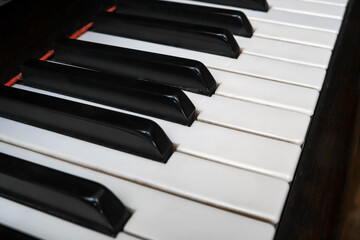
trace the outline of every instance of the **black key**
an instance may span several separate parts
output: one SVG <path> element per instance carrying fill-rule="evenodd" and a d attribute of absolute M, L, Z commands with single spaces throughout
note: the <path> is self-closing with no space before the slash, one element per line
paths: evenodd
<path fill-rule="evenodd" d="M 194 1 L 207 2 L 221 5 L 225 5 L 230 6 L 244 8 L 261 11 L 267 12 L 269 8 L 268 4 L 266 0 L 191 0 Z"/>
<path fill-rule="evenodd" d="M 179 89 L 152 83 L 134 78 L 126 77 L 121 77 L 109 74 L 68 66 L 37 60 L 31 60 L 22 65 L 22 83 L 26 85 L 47 90 L 115 107 L 168 120 L 174 122 L 190 126 L 195 119 L 195 107 L 186 95 Z"/>
<path fill-rule="evenodd" d="M 62 172 L 1 153 L 0 154 L 0 196 L 41 211 L 105 234 L 115 237 L 123 228 L 131 214 L 118 198 L 109 190 L 104 186 L 95 182 Z"/>
<path fill-rule="evenodd" d="M 240 53 L 240 49 L 236 41 L 232 35 L 228 30 L 224 29 L 200 25 L 190 24 L 172 21 L 160 20 L 159 19 L 106 12 L 96 15 L 94 19 L 94 25 L 92 31 L 119 36 L 168 45 L 183 48 L 234 58 L 238 57 Z"/>
<path fill-rule="evenodd" d="M 173 145 L 162 129 L 154 122 L 150 120 L 92 106 L 45 95 L 13 88 L 0 86 L 0 116 L 52 131 L 97 144 L 145 157 L 160 162 L 166 162 L 172 153 Z"/>
<path fill-rule="evenodd" d="M 0 224 L 0 239 L 4 239 L 5 240 L 9 239 L 24 240 L 37 240 L 37 238 L 35 238 L 26 234 L 13 229 L 7 227 Z"/>
<path fill-rule="evenodd" d="M 233 34 L 245 37 L 251 37 L 253 33 L 253 29 L 249 21 L 244 13 L 240 11 L 230 10 L 219 8 L 208 7 L 163 1 L 153 0 L 116 0 L 117 10 L 118 13 L 142 16 L 182 22 L 210 26 L 227 29 Z"/>
<path fill-rule="evenodd" d="M 215 92 L 216 87 L 216 83 L 210 72 L 201 62 L 187 59 L 152 53 L 94 43 L 69 39 L 63 39 L 55 43 L 55 51 L 54 60 L 69 64 L 97 70 L 121 76 L 122 75 L 128 76 L 134 78 L 141 78 L 151 82 L 176 87 L 185 90 L 210 96 Z"/>

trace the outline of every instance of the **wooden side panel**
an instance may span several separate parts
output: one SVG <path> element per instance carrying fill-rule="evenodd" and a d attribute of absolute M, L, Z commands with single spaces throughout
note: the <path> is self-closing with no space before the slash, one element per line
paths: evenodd
<path fill-rule="evenodd" d="M 349 4 L 347 13 L 334 52 L 315 114 L 310 127 L 304 149 L 298 167 L 275 239 L 279 240 L 292 239 L 343 239 L 350 228 L 345 210 L 349 213 L 353 213 L 354 184 L 358 184 L 352 175 L 360 173 L 360 157 L 359 150 L 360 122 L 356 113 L 360 111 L 359 105 L 360 47 L 360 1 L 352 0 Z M 356 234 L 360 237 L 360 229 L 354 228 Z"/>

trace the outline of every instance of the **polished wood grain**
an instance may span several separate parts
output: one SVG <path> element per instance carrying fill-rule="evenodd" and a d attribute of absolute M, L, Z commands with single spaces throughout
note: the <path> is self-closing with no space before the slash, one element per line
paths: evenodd
<path fill-rule="evenodd" d="M 346 15 L 332 58 L 321 95 L 311 124 L 298 167 L 275 239 L 280 240 L 295 239 L 360 239 L 359 206 L 359 179 L 360 171 L 359 138 L 360 134 L 359 99 L 360 51 L 360 0 L 351 0 Z"/>

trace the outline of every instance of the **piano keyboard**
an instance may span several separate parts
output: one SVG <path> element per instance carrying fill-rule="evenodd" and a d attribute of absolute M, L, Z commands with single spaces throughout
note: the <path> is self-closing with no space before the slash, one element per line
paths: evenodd
<path fill-rule="evenodd" d="M 270 240 L 274 237 L 296 168 L 327 69 L 347 5 L 347 0 L 267 0 L 248 0 L 228 1 L 227 5 L 220 5 L 221 1 L 169 0 L 164 1 L 134 0 L 118 0 L 116 12 L 98 13 L 91 28 L 76 39 L 61 39 L 54 44 L 53 56 L 46 60 L 32 60 L 23 64 L 21 80 L 10 87 L 0 87 L 0 167 L 0 192 L 0 237 L 16 236 L 20 239 L 116 239 L 120 240 L 221 239 L 249 239 Z"/>

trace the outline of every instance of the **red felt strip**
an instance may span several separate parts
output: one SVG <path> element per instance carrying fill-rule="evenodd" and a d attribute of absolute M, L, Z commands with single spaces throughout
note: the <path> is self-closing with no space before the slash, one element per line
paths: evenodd
<path fill-rule="evenodd" d="M 82 35 L 84 33 L 93 26 L 93 24 L 95 23 L 91 22 L 90 23 L 86 25 L 82 28 L 77 31 L 72 35 L 71 34 L 70 39 L 75 39 Z M 20 73 L 17 75 L 6 83 L 5 82 L 5 86 L 10 86 L 17 82 L 22 76 L 22 74 Z M 54 50 L 50 50 L 50 51 L 40 58 L 40 60 L 44 61 L 46 60 L 54 54 Z M 116 5 L 111 7 L 106 11 L 109 12 L 114 12 L 116 9 Z"/>
<path fill-rule="evenodd" d="M 116 5 L 115 5 L 111 7 L 106 11 L 109 12 L 114 12 L 116 9 Z"/>
<path fill-rule="evenodd" d="M 22 74 L 20 73 L 17 75 L 9 81 L 6 83 L 5 82 L 5 86 L 10 86 L 16 83 L 22 76 Z"/>
<path fill-rule="evenodd" d="M 45 55 L 38 59 L 44 61 L 46 60 L 54 54 L 54 50 L 49 50 L 51 51 L 48 51 Z"/>
<path fill-rule="evenodd" d="M 94 23 L 92 22 L 90 22 L 90 23 L 86 25 L 82 28 L 80 29 L 72 35 L 71 34 L 70 39 L 75 39 L 82 35 L 84 33 L 90 28 L 92 27 Z"/>

